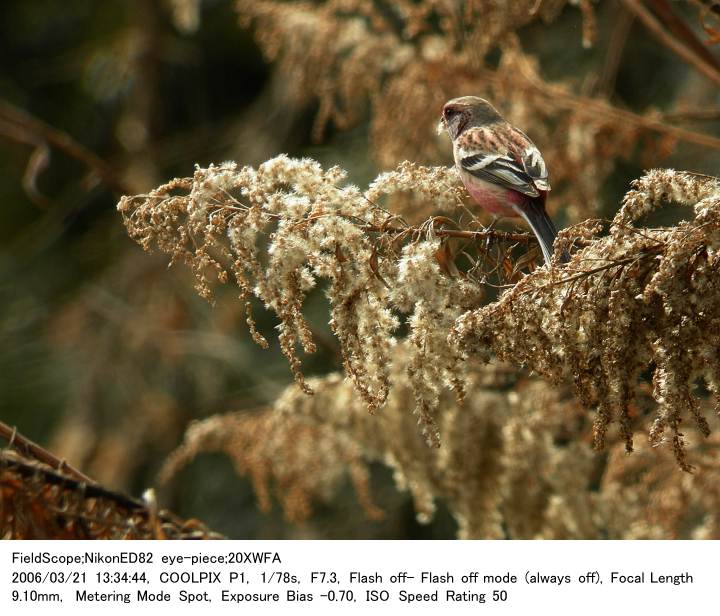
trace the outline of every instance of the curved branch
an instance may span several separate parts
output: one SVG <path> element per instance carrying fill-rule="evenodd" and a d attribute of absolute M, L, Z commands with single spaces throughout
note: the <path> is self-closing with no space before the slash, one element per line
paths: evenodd
<path fill-rule="evenodd" d="M 78 142 L 65 132 L 54 127 L 3 99 L 0 99 L 0 133 L 11 139 L 37 147 L 46 144 L 55 147 L 81 163 L 93 173 L 103 180 L 107 185 L 120 194 L 131 194 L 135 192 L 115 171 L 110 165 L 90 150 Z"/>

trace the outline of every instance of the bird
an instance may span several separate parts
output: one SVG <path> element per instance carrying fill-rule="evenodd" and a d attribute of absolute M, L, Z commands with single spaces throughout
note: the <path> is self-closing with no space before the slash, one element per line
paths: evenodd
<path fill-rule="evenodd" d="M 547 194 L 551 190 L 546 164 L 539 150 L 526 134 L 506 121 L 494 106 L 484 99 L 474 96 L 464 96 L 449 100 L 443 107 L 438 132 L 446 131 L 453 142 L 454 159 L 461 178 L 472 199 L 495 217 L 522 217 L 531 228 L 539 243 L 546 263 L 550 264 L 557 230 L 545 209 Z M 562 254 L 561 261 L 567 261 L 567 254 Z"/>

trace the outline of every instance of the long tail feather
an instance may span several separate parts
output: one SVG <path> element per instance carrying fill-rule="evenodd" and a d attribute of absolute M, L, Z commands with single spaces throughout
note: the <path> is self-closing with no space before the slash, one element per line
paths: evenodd
<path fill-rule="evenodd" d="M 537 238 L 541 248 L 546 263 L 550 264 L 551 259 L 553 252 L 553 246 L 554 240 L 557 235 L 557 230 L 555 226 L 545 210 L 544 204 L 533 200 L 528 200 L 522 205 L 514 207 L 516 210 L 528 224 Z M 561 262 L 566 263 L 570 257 L 564 252 L 561 256 Z"/>

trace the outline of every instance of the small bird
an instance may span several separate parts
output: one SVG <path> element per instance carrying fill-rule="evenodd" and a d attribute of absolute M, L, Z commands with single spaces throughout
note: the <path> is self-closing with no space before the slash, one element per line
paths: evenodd
<path fill-rule="evenodd" d="M 545 163 L 539 150 L 523 132 L 509 124 L 490 103 L 479 97 L 467 96 L 450 100 L 444 106 L 438 131 L 446 130 L 453 142 L 454 158 L 462 180 L 472 198 L 482 207 L 497 217 L 521 217 L 528 223 L 538 240 L 546 263 L 550 263 L 557 231 L 545 209 L 546 197 L 551 188 Z M 563 255 L 562 261 L 567 261 L 567 255 Z"/>

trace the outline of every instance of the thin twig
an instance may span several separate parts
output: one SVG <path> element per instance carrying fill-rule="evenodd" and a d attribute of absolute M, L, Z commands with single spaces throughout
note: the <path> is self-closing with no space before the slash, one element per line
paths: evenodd
<path fill-rule="evenodd" d="M 89 484 L 97 484 L 94 480 L 56 456 L 44 448 L 18 433 L 16 428 L 12 428 L 0 420 L 0 436 L 8 441 L 9 447 L 28 457 L 30 457 L 43 463 L 66 475 L 70 475 L 82 482 Z"/>
<path fill-rule="evenodd" d="M 577 113 L 593 117 L 599 116 L 611 119 L 621 125 L 637 126 L 644 129 L 668 135 L 682 141 L 696 144 L 720 150 L 720 138 L 702 133 L 667 124 L 655 117 L 649 116 L 644 116 L 616 107 L 600 100 L 573 94 L 561 86 L 554 85 L 538 80 L 529 66 L 523 65 L 520 72 L 528 85 L 547 97 L 556 108 L 565 109 L 571 109 Z M 487 70 L 483 74 L 483 78 L 497 82 L 505 80 L 494 71 Z"/>
<path fill-rule="evenodd" d="M 614 90 L 621 62 L 634 20 L 634 15 L 619 5 L 613 26 L 598 86 L 598 90 L 606 96 L 610 97 Z"/>
<path fill-rule="evenodd" d="M 554 281 L 541 285 L 538 289 L 560 285 L 575 281 L 588 276 L 614 268 L 630 264 L 640 260 L 655 256 L 655 253 L 651 252 L 613 261 L 605 265 L 588 270 L 583 270 L 577 274 L 573 275 L 569 277 Z"/>
<path fill-rule="evenodd" d="M 654 12 L 671 32 L 680 39 L 695 53 L 706 62 L 712 66 L 720 72 L 720 62 L 702 42 L 691 28 L 678 16 L 674 12 L 668 0 L 649 0 Z"/>
<path fill-rule="evenodd" d="M 662 23 L 638 0 L 620 0 L 647 28 L 660 42 L 672 51 L 687 63 L 716 84 L 720 86 L 720 72 L 686 45 L 679 41 L 663 27 Z"/>
<path fill-rule="evenodd" d="M 491 239 L 503 241 L 524 243 L 525 244 L 536 241 L 534 236 L 529 233 L 515 233 L 491 230 L 492 231 L 474 231 L 450 229 L 434 229 L 433 232 L 436 237 L 441 237 L 459 238 L 476 240 Z M 423 232 L 421 228 L 414 228 L 404 229 L 393 227 L 384 227 L 367 224 L 359 227 L 364 231 L 371 233 L 403 233 L 414 232 L 422 236 Z"/>
<path fill-rule="evenodd" d="M 52 126 L 5 100 L 0 98 L 0 133 L 14 140 L 37 147 L 46 144 L 55 147 L 81 163 L 113 189 L 121 194 L 135 194 L 133 188 L 122 180 L 111 166 L 90 150 L 73 139 L 69 134 Z M 6 130 L 11 127 L 16 130 Z"/>

